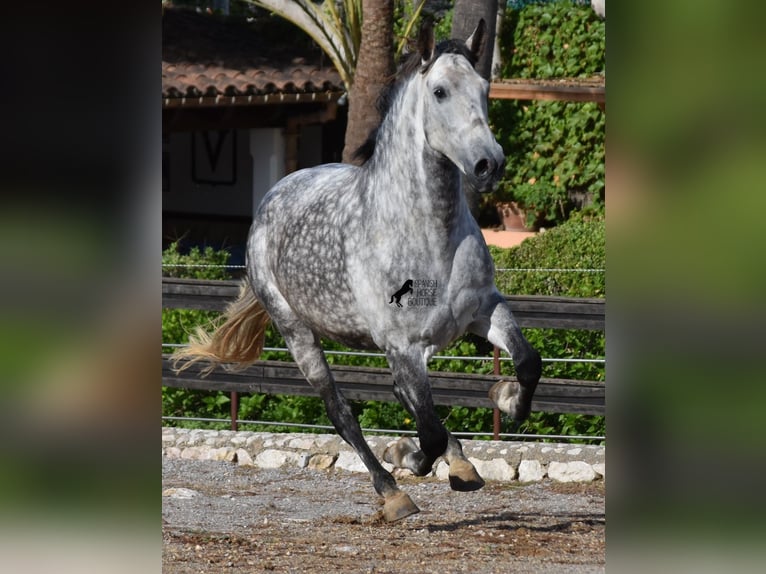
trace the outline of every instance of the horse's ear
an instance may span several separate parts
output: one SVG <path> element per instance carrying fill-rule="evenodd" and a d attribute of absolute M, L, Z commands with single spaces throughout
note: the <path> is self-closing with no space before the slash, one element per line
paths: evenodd
<path fill-rule="evenodd" d="M 479 60 L 484 50 L 486 42 L 486 24 L 483 18 L 480 19 L 476 28 L 474 31 L 466 41 L 466 45 L 473 57 L 475 62 Z"/>
<path fill-rule="evenodd" d="M 419 32 L 418 39 L 418 50 L 421 56 L 421 62 L 424 68 L 429 65 L 434 55 L 435 42 L 433 24 L 432 20 L 429 18 L 423 18 Z"/>

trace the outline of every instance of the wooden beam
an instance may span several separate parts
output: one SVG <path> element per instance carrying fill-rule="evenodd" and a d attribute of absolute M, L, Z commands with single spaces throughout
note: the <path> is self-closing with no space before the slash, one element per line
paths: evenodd
<path fill-rule="evenodd" d="M 603 82 L 588 82 L 578 83 L 574 81 L 513 80 L 492 82 L 488 98 L 493 99 L 544 100 L 605 103 L 605 86 Z"/>
<path fill-rule="evenodd" d="M 218 368 L 206 377 L 201 377 L 200 366 L 194 365 L 179 373 L 174 372 L 170 355 L 165 354 L 163 360 L 162 385 L 169 387 L 230 392 L 280 394 L 307 396 L 318 396 L 317 390 L 310 386 L 294 362 L 259 361 L 244 371 L 232 372 Z M 600 382 L 543 378 L 538 385 L 531 409 L 538 411 L 600 415 L 605 415 L 605 382 Z M 429 372 L 434 403 L 438 405 L 493 408 L 493 404 L 488 397 L 489 388 L 499 380 L 516 380 L 512 377 L 489 375 L 443 372 Z M 396 402 L 392 389 L 392 379 L 389 369 L 332 365 L 332 371 L 338 386 L 347 398 L 353 400 L 370 400 Z"/>

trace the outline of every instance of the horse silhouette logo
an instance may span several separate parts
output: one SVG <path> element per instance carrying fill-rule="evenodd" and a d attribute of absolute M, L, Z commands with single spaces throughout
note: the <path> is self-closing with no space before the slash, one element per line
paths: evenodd
<path fill-rule="evenodd" d="M 413 279 L 407 279 L 401 288 L 392 295 L 389 304 L 390 304 L 395 302 L 398 307 L 403 307 L 400 301 L 402 297 L 407 293 L 413 293 Z"/>

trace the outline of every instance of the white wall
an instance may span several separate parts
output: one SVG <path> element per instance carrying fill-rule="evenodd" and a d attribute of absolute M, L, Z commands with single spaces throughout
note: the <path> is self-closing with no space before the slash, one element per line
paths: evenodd
<path fill-rule="evenodd" d="M 263 197 L 274 184 L 285 175 L 285 143 L 282 129 L 276 128 L 259 128 L 249 130 L 249 146 L 252 163 L 252 214 L 257 208 Z"/>

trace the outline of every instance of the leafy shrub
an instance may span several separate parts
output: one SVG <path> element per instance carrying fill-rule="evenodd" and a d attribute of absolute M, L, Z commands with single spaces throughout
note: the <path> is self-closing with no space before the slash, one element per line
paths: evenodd
<path fill-rule="evenodd" d="M 231 275 L 225 267 L 229 261 L 230 253 L 225 250 L 215 250 L 210 245 L 201 250 L 198 246 L 193 246 L 186 255 L 181 253 L 179 243 L 175 240 L 162 253 L 163 276 L 171 277 L 216 280 L 230 279 Z"/>
<path fill-rule="evenodd" d="M 505 173 L 494 196 L 485 198 L 484 202 L 515 201 L 525 210 L 528 224 L 555 225 L 566 220 L 570 212 L 585 206 L 597 211 L 603 211 L 605 114 L 595 103 L 544 101 L 491 100 L 490 105 L 490 122 L 507 158 Z M 603 72 L 605 68 L 605 41 L 604 24 L 589 6 L 566 1 L 541 4 L 528 4 L 519 9 L 507 10 L 499 40 L 502 56 L 501 77 L 546 79 L 585 77 Z"/>
<path fill-rule="evenodd" d="M 496 283 L 501 293 L 520 295 L 542 295 L 576 297 L 605 297 L 605 274 L 601 272 L 575 271 L 561 272 L 532 272 L 502 271 L 506 269 L 590 269 L 605 270 L 605 221 L 603 216 L 576 213 L 565 223 L 524 241 L 516 248 L 506 249 L 489 246 L 496 268 Z"/>

